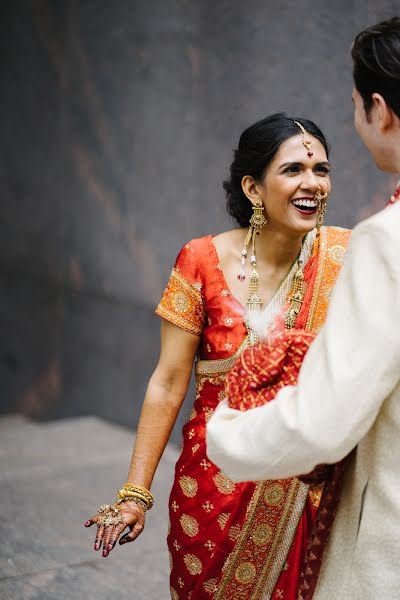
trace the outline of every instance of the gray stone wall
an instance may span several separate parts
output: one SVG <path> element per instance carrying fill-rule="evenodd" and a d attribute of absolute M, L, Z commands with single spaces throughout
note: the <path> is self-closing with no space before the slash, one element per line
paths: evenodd
<path fill-rule="evenodd" d="M 17 411 L 43 419 L 92 413 L 132 426 L 136 423 L 147 379 L 157 362 L 159 321 L 152 314 L 178 251 L 188 239 L 229 228 L 221 186 L 241 130 L 254 121 L 280 109 L 313 119 L 326 133 L 332 146 L 333 188 L 327 222 L 348 227 L 382 206 L 395 183 L 392 177 L 380 174 L 354 132 L 353 123 L 350 45 L 355 34 L 366 25 L 396 14 L 397 1 L 343 0 L 329 3 L 312 0 L 296 1 L 125 0 L 49 1 L 9 3 L 2 8 L 1 30 L 0 159 L 1 194 L 0 227 L 0 388 L 2 412 Z M 186 406 L 173 438 L 177 441 Z"/>

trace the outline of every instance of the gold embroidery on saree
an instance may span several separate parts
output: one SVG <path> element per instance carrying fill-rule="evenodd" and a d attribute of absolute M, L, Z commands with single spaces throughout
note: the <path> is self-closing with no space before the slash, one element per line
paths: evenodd
<path fill-rule="evenodd" d="M 254 600 L 261 600 L 266 592 L 272 593 L 292 543 L 298 521 L 302 514 L 307 497 L 307 487 L 295 479 L 278 482 L 261 482 L 257 484 L 253 495 L 241 534 L 226 564 L 225 570 L 214 600 L 228 600 L 242 597 Z M 255 575 L 257 575 L 256 583 L 254 587 Z M 254 578 L 250 577 L 254 570 Z M 272 503 L 266 504 L 265 499 Z"/>
<path fill-rule="evenodd" d="M 209 594 L 214 594 L 217 590 L 217 580 L 215 577 L 204 582 L 203 585 L 204 590 Z"/>
<path fill-rule="evenodd" d="M 219 525 L 222 531 L 225 528 L 229 519 L 230 515 L 229 513 L 222 513 L 218 516 L 217 520 Z"/>
<path fill-rule="evenodd" d="M 200 291 L 181 274 L 177 268 L 173 268 L 172 272 L 168 283 L 161 300 L 156 310 L 157 314 L 183 329 L 196 335 L 200 335 L 204 326 L 205 312 L 204 301 Z"/>
<path fill-rule="evenodd" d="M 186 497 L 188 497 L 192 498 L 196 496 L 198 489 L 198 485 L 197 480 L 193 478 L 188 476 L 181 476 L 178 481 L 183 493 Z"/>
<path fill-rule="evenodd" d="M 306 330 L 318 332 L 324 323 L 325 319 L 331 292 L 334 286 L 342 264 L 344 256 L 351 234 L 349 230 L 336 227 L 322 227 L 320 235 L 320 246 L 319 250 L 320 254 L 318 262 L 316 279 L 306 327 Z"/>
<path fill-rule="evenodd" d="M 271 540 L 273 535 L 273 531 L 271 527 L 267 523 L 263 522 L 258 525 L 255 529 L 252 537 L 253 541 L 256 545 L 260 546 L 268 544 Z"/>
<path fill-rule="evenodd" d="M 197 520 L 193 517 L 184 514 L 180 518 L 180 523 L 184 533 L 190 537 L 195 537 L 199 532 L 199 526 Z"/>
<path fill-rule="evenodd" d="M 183 559 L 186 566 L 188 570 L 191 575 L 200 575 L 202 571 L 203 567 L 201 560 L 196 556 L 192 554 L 186 554 Z"/>
<path fill-rule="evenodd" d="M 231 494 L 235 491 L 236 487 L 235 483 L 221 472 L 219 472 L 212 478 L 218 490 L 222 494 L 227 495 Z"/>
<path fill-rule="evenodd" d="M 281 484 L 277 483 L 272 483 L 266 486 L 264 496 L 264 502 L 268 505 L 279 505 L 282 501 L 285 492 L 284 488 Z"/>

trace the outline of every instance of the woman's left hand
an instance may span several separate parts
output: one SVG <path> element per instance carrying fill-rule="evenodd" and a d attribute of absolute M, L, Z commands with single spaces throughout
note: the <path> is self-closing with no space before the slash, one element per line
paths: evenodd
<path fill-rule="evenodd" d="M 145 512 L 143 508 L 133 501 L 127 501 L 118 504 L 117 507 L 121 516 L 122 522 L 116 525 L 112 525 L 106 526 L 99 521 L 100 517 L 105 514 L 100 511 L 94 516 L 85 522 L 85 527 L 89 527 L 97 523 L 97 530 L 94 547 L 97 552 L 103 544 L 103 557 L 107 557 L 116 544 L 118 540 L 120 545 L 133 541 L 137 538 L 144 529 L 145 519 Z M 121 535 L 128 526 L 130 531 L 120 538 Z"/>

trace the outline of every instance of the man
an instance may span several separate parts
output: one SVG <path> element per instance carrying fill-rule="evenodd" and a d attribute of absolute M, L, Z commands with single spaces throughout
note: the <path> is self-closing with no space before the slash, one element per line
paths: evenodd
<path fill-rule="evenodd" d="M 225 473 L 237 481 L 275 479 L 310 472 L 316 464 L 338 462 L 359 444 L 348 465 L 342 496 L 314 598 L 318 600 L 370 600 L 400 598 L 400 280 L 400 205 L 398 188 L 392 200 L 393 204 L 355 228 L 339 280 L 332 296 L 327 321 L 305 358 L 297 386 L 283 388 L 272 403 L 244 412 L 231 409 L 223 401 L 209 422 L 207 439 L 208 455 Z M 363 31 L 357 37 L 352 48 L 355 88 L 353 92 L 356 129 L 381 171 L 400 173 L 400 18 L 394 18 Z"/>

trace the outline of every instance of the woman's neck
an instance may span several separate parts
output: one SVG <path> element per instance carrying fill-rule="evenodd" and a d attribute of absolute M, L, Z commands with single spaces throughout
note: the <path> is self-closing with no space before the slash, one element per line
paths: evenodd
<path fill-rule="evenodd" d="M 306 234 L 304 233 L 297 234 L 297 233 L 290 234 L 277 230 L 272 230 L 267 227 L 260 232 L 256 240 L 256 252 L 258 261 L 278 269 L 293 264 L 299 254 L 303 240 Z"/>

